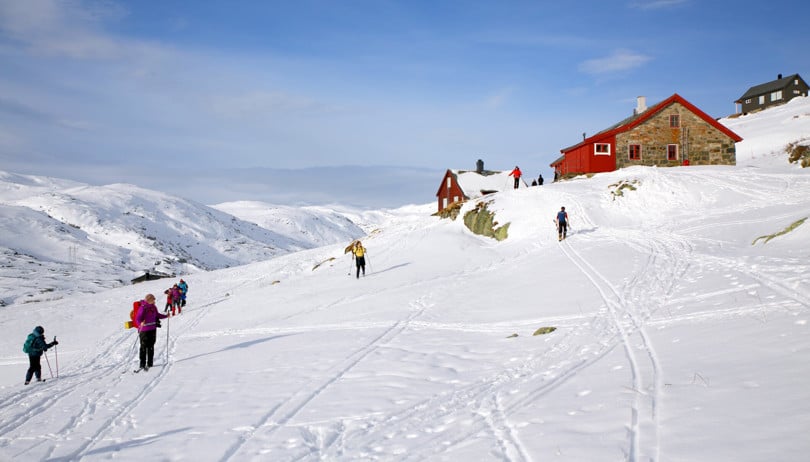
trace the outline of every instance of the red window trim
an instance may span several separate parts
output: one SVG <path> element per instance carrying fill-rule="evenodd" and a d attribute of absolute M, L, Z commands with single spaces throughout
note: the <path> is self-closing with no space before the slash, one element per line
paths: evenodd
<path fill-rule="evenodd" d="M 642 151 L 641 148 L 641 144 L 629 144 L 628 147 L 628 159 L 631 160 L 641 160 Z M 633 147 L 637 147 L 637 157 L 633 157 Z"/>

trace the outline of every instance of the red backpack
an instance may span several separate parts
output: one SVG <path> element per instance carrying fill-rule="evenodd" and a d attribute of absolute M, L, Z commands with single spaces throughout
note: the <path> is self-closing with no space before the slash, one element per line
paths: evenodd
<path fill-rule="evenodd" d="M 126 322 L 126 328 L 138 328 L 139 324 L 136 318 L 142 302 L 138 301 L 133 302 L 133 307 L 130 313 L 130 321 Z"/>

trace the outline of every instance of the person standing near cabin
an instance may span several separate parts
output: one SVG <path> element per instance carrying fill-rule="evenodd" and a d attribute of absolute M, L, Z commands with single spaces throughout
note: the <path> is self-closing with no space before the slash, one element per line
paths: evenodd
<path fill-rule="evenodd" d="M 29 359 L 29 368 L 26 373 L 25 382 L 27 386 L 35 375 L 38 382 L 43 381 L 41 377 L 41 355 L 52 346 L 59 345 L 55 338 L 53 342 L 47 344 L 44 334 L 44 328 L 41 326 L 36 326 L 33 331 L 28 337 L 23 348 L 24 352 L 28 353 Z"/>
<path fill-rule="evenodd" d="M 543 185 L 544 181 L 542 174 L 539 174 L 539 176 L 537 180 L 538 185 L 541 186 Z"/>
<path fill-rule="evenodd" d="M 559 212 L 557 213 L 557 217 L 555 221 L 557 222 L 558 234 L 558 240 L 562 240 L 566 238 L 567 231 L 568 225 L 568 216 L 564 206 L 563 206 Z"/>
<path fill-rule="evenodd" d="M 365 277 L 365 257 L 366 249 L 362 245 L 360 241 L 357 241 L 352 252 L 354 256 L 356 264 L 357 272 L 356 278 L 360 278 L 359 277 L 361 270 Z"/>
<path fill-rule="evenodd" d="M 138 329 L 140 342 L 139 357 L 139 369 L 147 370 L 153 366 L 154 350 L 154 346 L 156 342 L 157 328 L 159 324 L 159 319 L 163 319 L 168 318 L 168 315 L 160 313 L 155 305 L 155 296 L 150 293 L 141 301 L 139 310 L 136 318 L 139 325 Z"/>
<path fill-rule="evenodd" d="M 522 173 L 518 166 L 517 165 L 509 175 L 514 177 L 514 189 L 518 189 L 519 187 L 519 183 L 521 175 L 522 177 Z"/>

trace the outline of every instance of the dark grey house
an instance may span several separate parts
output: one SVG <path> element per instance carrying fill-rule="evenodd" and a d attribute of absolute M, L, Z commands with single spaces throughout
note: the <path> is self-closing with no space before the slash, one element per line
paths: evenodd
<path fill-rule="evenodd" d="M 783 78 L 782 74 L 779 74 L 776 80 L 765 83 L 749 88 L 748 91 L 735 102 L 741 105 L 738 113 L 746 114 L 751 112 L 755 112 L 769 107 L 785 103 L 795 97 L 808 95 L 808 85 L 797 73 Z"/>

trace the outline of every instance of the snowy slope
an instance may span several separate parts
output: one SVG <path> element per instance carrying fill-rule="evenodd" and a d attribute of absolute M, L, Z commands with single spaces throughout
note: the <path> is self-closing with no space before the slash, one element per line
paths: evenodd
<path fill-rule="evenodd" d="M 807 356 L 810 352 L 810 282 L 810 221 L 774 236 L 810 214 L 810 171 L 772 160 L 766 166 L 636 168 L 540 187 L 506 191 L 486 198 L 500 223 L 511 222 L 509 239 L 499 242 L 471 234 L 460 222 L 431 217 L 435 204 L 384 212 L 382 224 L 363 239 L 370 256 L 367 277 L 355 279 L 342 242 L 237 267 L 192 275 L 187 310 L 159 331 L 155 369 L 135 375 L 137 336 L 121 327 L 133 298 L 164 289 L 163 280 L 26 306 L 25 310 L 0 309 L 0 377 L 0 460 L 323 460 L 420 461 L 424 460 L 729 461 L 805 460 L 810 444 L 800 430 L 810 428 Z M 55 375 L 58 352 L 59 378 L 53 380 L 43 360 L 46 383 L 22 386 L 27 360 L 19 350 L 26 334 L 38 323 L 62 342 L 48 357 Z M 572 235 L 560 244 L 550 222 L 561 204 L 571 213 Z M 768 146 L 750 156 L 758 160 L 779 147 Z M 532 336 L 539 327 L 557 327 L 551 334 Z M 618 196 L 614 194 L 623 182 L 635 185 Z M 755 142 L 742 127 L 734 130 Z"/>
<path fill-rule="evenodd" d="M 311 248 L 352 239 L 362 234 L 362 229 L 345 216 L 323 207 L 298 207 L 274 205 L 256 201 L 239 201 L 219 204 L 212 207 L 246 221 L 254 223 L 277 234 L 285 236 L 294 236 L 302 248 Z"/>
<path fill-rule="evenodd" d="M 290 227 L 265 228 L 195 202 L 129 185 L 117 184 L 98 187 L 67 181 L 0 172 L 0 262 L 0 286 L 3 290 L 2 304 L 60 298 L 75 292 L 91 292 L 127 284 L 146 270 L 156 270 L 163 273 L 192 274 L 199 271 L 235 266 L 362 235 L 362 229 L 333 213 L 312 211 L 307 214 L 309 221 L 320 225 L 311 227 L 311 231 Z M 274 209 L 266 212 L 266 222 L 272 217 L 292 222 L 301 216 L 291 210 Z"/>
<path fill-rule="evenodd" d="M 784 167 L 784 150 L 787 144 L 792 143 L 810 146 L 810 97 L 797 97 L 785 104 L 761 112 L 738 117 L 721 119 L 720 122 L 743 137 L 743 141 L 736 144 L 737 160 L 738 166 L 774 167 L 778 169 Z"/>

